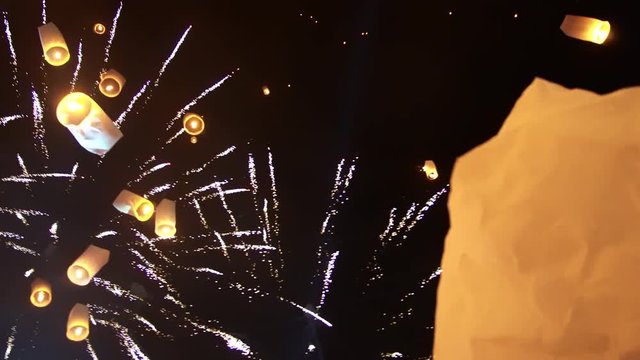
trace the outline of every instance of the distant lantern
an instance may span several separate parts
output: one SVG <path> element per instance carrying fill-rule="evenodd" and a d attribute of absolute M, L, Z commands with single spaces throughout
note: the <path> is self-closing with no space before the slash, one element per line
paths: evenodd
<path fill-rule="evenodd" d="M 100 81 L 99 86 L 100 92 L 104 95 L 108 97 L 115 97 L 119 95 L 126 81 L 125 77 L 120 73 L 113 69 L 111 69 L 100 74 Z"/>
<path fill-rule="evenodd" d="M 67 94 L 59 103 L 56 110 L 58 121 L 68 129 L 76 139 L 80 145 L 88 151 L 98 155 L 103 155 L 107 153 L 123 135 L 122 133 L 97 103 L 86 94 L 79 92 Z"/>
<path fill-rule="evenodd" d="M 51 22 L 38 27 L 38 31 L 45 60 L 50 64 L 54 66 L 61 66 L 68 62 L 70 55 L 66 42 L 62 34 L 55 24 Z"/>
<path fill-rule="evenodd" d="M 426 175 L 429 180 L 434 180 L 438 178 L 438 174 L 437 169 L 435 163 L 431 160 L 426 160 L 422 169 Z"/>
<path fill-rule="evenodd" d="M 90 244 L 87 249 L 79 256 L 67 270 L 67 275 L 70 281 L 75 284 L 81 286 L 87 285 L 91 280 L 109 260 L 110 255 L 110 251 Z"/>
<path fill-rule="evenodd" d="M 76 303 L 71 310 L 68 317 L 66 335 L 69 340 L 76 341 L 80 341 L 84 340 L 88 337 L 89 333 L 89 310 L 87 306 L 83 304 Z"/>
<path fill-rule="evenodd" d="M 270 91 L 269 87 L 265 85 L 266 86 L 262 86 L 262 91 L 265 96 L 266 96 L 270 95 Z"/>
<path fill-rule="evenodd" d="M 161 238 L 168 238 L 174 236 L 176 232 L 176 218 L 175 201 L 164 199 L 158 204 L 155 219 L 155 234 Z"/>
<path fill-rule="evenodd" d="M 100 23 L 95 23 L 93 29 L 94 33 L 101 35 L 105 33 L 106 29 L 104 25 Z"/>
<path fill-rule="evenodd" d="M 31 291 L 30 300 L 33 305 L 37 307 L 45 307 L 51 303 L 52 299 L 52 293 L 50 284 L 46 281 L 39 278 L 33 280 L 31 287 Z"/>
<path fill-rule="evenodd" d="M 122 190 L 113 202 L 113 206 L 122 213 L 134 216 L 138 220 L 143 222 L 149 220 L 152 216 L 154 212 L 154 205 L 149 200 L 130 191 L 126 190 Z"/>
<path fill-rule="evenodd" d="M 602 44 L 607 38 L 610 32 L 610 22 L 588 17 L 572 15 L 566 15 L 560 27 L 564 34 L 570 37 L 599 44 Z"/>
<path fill-rule="evenodd" d="M 200 115 L 193 113 L 186 113 L 183 118 L 183 128 L 187 134 L 191 135 L 191 143 L 196 143 L 197 139 L 196 136 L 201 134 L 204 131 L 205 125 L 204 119 Z"/>

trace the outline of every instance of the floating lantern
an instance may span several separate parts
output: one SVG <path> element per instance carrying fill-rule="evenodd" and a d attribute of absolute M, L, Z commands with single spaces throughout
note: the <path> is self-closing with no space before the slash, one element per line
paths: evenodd
<path fill-rule="evenodd" d="M 88 337 L 89 333 L 89 310 L 87 306 L 83 304 L 76 303 L 71 310 L 68 317 L 66 335 L 69 340 L 76 341 L 80 341 L 84 340 Z"/>
<path fill-rule="evenodd" d="M 113 202 L 113 206 L 120 212 L 133 216 L 140 221 L 146 221 L 150 219 L 154 212 L 154 205 L 149 200 L 130 191 L 126 190 L 122 190 Z"/>
<path fill-rule="evenodd" d="M 67 274 L 70 281 L 75 284 L 81 286 L 87 285 L 100 269 L 109 262 L 110 251 L 90 244 L 89 246 L 73 263 L 67 270 Z"/>
<path fill-rule="evenodd" d="M 155 231 L 156 235 L 162 238 L 168 238 L 174 236 L 176 232 L 176 224 L 175 201 L 164 199 L 158 204 L 155 219 Z"/>
<path fill-rule="evenodd" d="M 265 96 L 266 96 L 270 95 L 270 91 L 269 87 L 265 85 L 266 86 L 262 86 L 262 91 Z"/>
<path fill-rule="evenodd" d="M 37 307 L 45 307 L 51 303 L 52 299 L 52 293 L 50 284 L 46 281 L 39 278 L 33 280 L 31 287 L 31 291 L 30 300 L 33 305 Z"/>
<path fill-rule="evenodd" d="M 38 27 L 38 31 L 45 59 L 48 63 L 54 66 L 61 66 L 68 62 L 70 55 L 67 45 L 62 34 L 55 24 L 51 22 Z"/>
<path fill-rule="evenodd" d="M 119 95 L 126 81 L 123 75 L 114 69 L 111 69 L 100 74 L 100 78 L 99 89 L 102 94 L 108 97 L 115 97 Z"/>
<path fill-rule="evenodd" d="M 104 25 L 100 23 L 95 23 L 93 29 L 94 33 L 101 35 L 105 33 L 106 29 Z"/>
<path fill-rule="evenodd" d="M 77 140 L 80 145 L 88 151 L 98 155 L 103 155 L 107 153 L 123 135 L 121 132 L 97 103 L 86 94 L 79 92 L 75 92 L 67 95 L 60 101 L 57 107 L 56 114 L 59 122 L 67 128 Z"/>
<path fill-rule="evenodd" d="M 572 15 L 566 15 L 560 27 L 564 34 L 570 37 L 599 44 L 602 44 L 607 38 L 610 32 L 610 22 L 588 17 Z"/>
<path fill-rule="evenodd" d="M 193 113 L 187 113 L 183 118 L 183 128 L 187 134 L 192 135 L 190 140 L 192 144 L 197 142 L 196 136 L 201 134 L 204 131 L 205 123 L 203 119 L 200 115 Z"/>
<path fill-rule="evenodd" d="M 434 180 L 438 178 L 438 174 L 437 169 L 435 163 L 431 160 L 426 160 L 422 169 L 425 173 L 428 179 L 430 180 Z"/>

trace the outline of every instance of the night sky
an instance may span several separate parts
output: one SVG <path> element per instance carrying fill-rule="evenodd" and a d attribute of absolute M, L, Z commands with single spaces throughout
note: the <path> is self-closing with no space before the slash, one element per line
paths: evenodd
<path fill-rule="evenodd" d="M 196 331 L 175 318 L 191 317 L 243 340 L 259 359 L 379 359 L 398 351 L 406 359 L 430 359 L 437 278 L 420 287 L 438 268 L 448 227 L 447 186 L 454 159 L 495 134 L 523 89 L 537 76 L 565 85 L 604 93 L 640 83 L 640 18 L 627 1 L 558 1 L 290 1 L 268 2 L 183 0 L 178 2 L 124 0 L 106 67 L 103 61 L 108 34 L 95 35 L 91 26 L 99 21 L 110 29 L 120 1 L 48 0 L 45 15 L 61 29 L 71 52 L 71 60 L 61 68 L 43 64 L 37 28 L 42 22 L 42 2 L 5 0 L 0 7 L 10 26 L 17 59 L 16 80 L 4 24 L 0 36 L 0 118 L 21 113 L 27 116 L 0 126 L 0 208 L 41 210 L 49 216 L 28 216 L 27 225 L 10 212 L 0 212 L 0 259 L 4 290 L 0 291 L 0 352 L 13 338 L 9 359 L 91 359 L 86 344 L 67 341 L 64 329 L 69 308 L 78 301 L 117 311 L 99 317 L 123 325 L 149 359 L 243 359 L 241 352 L 228 349 L 221 337 Z M 247 192 L 226 197 L 240 230 L 264 229 L 263 200 L 269 204 L 271 240 L 280 244 L 281 252 L 251 253 L 229 249 L 229 260 L 220 250 L 197 252 L 198 247 L 219 245 L 213 232 L 231 232 L 233 227 L 219 199 L 201 202 L 206 229 L 190 201 L 178 201 L 178 238 L 156 242 L 159 250 L 179 265 L 174 266 L 159 258 L 131 230 L 131 226 L 152 239 L 154 222 L 142 223 L 118 213 L 110 204 L 123 187 L 143 195 L 156 186 L 175 181 L 174 187 L 148 197 L 156 204 L 163 198 L 178 199 L 198 187 L 226 179 L 228 188 L 247 188 Z M 188 26 L 191 30 L 159 82 L 135 105 L 121 128 L 125 136 L 103 159 L 84 150 L 56 119 L 56 104 L 68 92 L 77 62 L 78 43 L 82 38 L 83 58 L 75 90 L 88 93 L 115 120 L 148 79 L 152 81 Z M 79 288 L 66 279 L 66 267 L 91 243 L 111 249 L 111 260 L 98 276 L 137 294 L 142 300 L 122 299 L 93 284 Z M 162 149 L 165 142 L 180 126 L 167 130 L 167 124 L 182 107 L 229 73 L 233 76 L 190 109 L 204 116 L 207 126 L 196 145 L 184 134 Z M 559 28 L 565 13 L 609 19 L 613 31 L 605 44 L 600 46 L 565 37 Z M 92 324 L 90 342 L 99 359 L 130 358 L 112 327 Z M 187 307 L 183 310 L 164 298 L 168 291 L 136 268 L 133 248 L 159 265 Z M 384 248 L 381 238 L 394 208 L 396 225 L 415 203 L 412 220 L 435 193 L 443 192 L 415 226 L 392 238 Z M 28 302 L 31 279 L 23 275 L 30 269 L 53 284 L 54 300 L 48 308 L 37 309 Z M 102 67 L 118 69 L 128 80 L 120 96 L 110 100 L 94 90 Z M 4 180 L 23 173 L 15 154 L 20 154 L 29 173 L 67 172 L 78 162 L 77 179 L 42 179 L 27 184 Z M 32 88 L 42 100 L 47 158 L 34 138 Z M 344 158 L 343 175 L 355 164 L 353 176 L 339 201 L 330 200 L 338 165 Z M 328 261 L 339 250 L 325 304 L 317 311 Z M 429 182 L 420 168 L 426 159 L 435 160 L 441 177 Z M 183 177 L 184 171 L 201 166 L 233 145 L 236 149 L 197 174 Z M 277 297 L 308 307 L 332 324 L 331 328 Z M 268 165 L 272 153 L 279 207 L 275 210 Z M 167 161 L 172 164 L 136 182 L 129 183 L 150 167 Z M 156 325 L 162 336 L 149 331 L 131 316 L 137 313 Z M 258 189 L 253 197 L 248 158 L 255 160 Z M 270 295 L 249 297 L 248 292 L 229 288 L 238 283 Z M 371 265 L 374 253 L 384 276 L 372 282 Z M 33 249 L 39 256 L 26 255 L 7 246 L 8 241 Z M 185 267 L 206 267 L 222 272 L 222 276 L 191 272 Z M 226 241 L 263 244 L 262 235 Z M 96 239 L 96 233 L 114 229 L 119 235 Z M 58 241 L 48 232 L 53 222 L 59 222 Z M 322 223 L 333 209 L 328 232 L 321 234 Z M 21 234 L 21 240 L 11 239 L 6 233 Z M 271 95 L 265 96 L 261 87 L 268 86 Z M 281 265 L 277 278 L 272 270 Z"/>

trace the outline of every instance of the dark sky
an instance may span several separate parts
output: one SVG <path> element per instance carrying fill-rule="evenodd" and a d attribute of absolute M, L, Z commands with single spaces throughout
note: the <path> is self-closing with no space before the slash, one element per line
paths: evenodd
<path fill-rule="evenodd" d="M 100 315 L 106 320 L 122 323 L 149 359 L 243 359 L 215 335 L 198 334 L 175 317 L 219 321 L 211 324 L 243 340 L 263 359 L 380 359 L 383 353 L 401 352 L 408 359 L 427 359 L 431 352 L 437 279 L 420 289 L 420 283 L 438 267 L 448 224 L 445 193 L 406 237 L 382 250 L 379 238 L 394 207 L 399 221 L 414 202 L 423 207 L 431 196 L 446 187 L 455 158 L 495 134 L 520 93 L 535 76 L 601 93 L 640 83 L 639 18 L 628 1 L 559 1 L 291 1 L 269 2 L 184 0 L 165 4 L 157 1 L 125 0 L 107 67 L 116 68 L 128 78 L 122 94 L 110 100 L 94 92 L 108 36 L 92 34 L 91 27 L 98 20 L 109 28 L 120 1 L 47 0 L 47 19 L 62 29 L 73 56 L 64 67 L 40 66 L 42 54 L 36 28 L 41 22 L 41 2 L 5 0 L 0 5 L 9 20 L 18 61 L 17 88 L 12 85 L 13 70 L 5 32 L 0 40 L 0 117 L 21 113 L 28 116 L 0 127 L 0 178 L 22 174 L 15 154 L 20 153 L 30 173 L 68 172 L 77 161 L 82 179 L 40 181 L 30 185 L 0 181 L 0 208 L 41 209 L 50 217 L 30 217 L 28 226 L 6 212 L 0 214 L 0 231 L 22 234 L 21 241 L 1 236 L 0 257 L 4 288 L 0 293 L 0 352 L 15 328 L 11 359 L 89 359 L 85 344 L 68 342 L 63 333 L 68 309 L 78 301 L 118 310 L 120 315 Z M 279 203 L 279 234 L 271 240 L 280 242 L 283 255 L 234 252 L 229 262 L 219 250 L 208 254 L 194 252 L 198 247 L 217 244 L 188 201 L 178 202 L 178 240 L 158 242 L 158 248 L 183 268 L 164 263 L 128 229 L 133 227 L 152 238 L 153 225 L 117 215 L 110 203 L 152 154 L 172 165 L 127 188 L 142 194 L 163 183 L 177 181 L 174 188 L 149 198 L 156 203 L 164 197 L 177 199 L 189 191 L 217 180 L 231 179 L 228 187 L 251 187 L 246 163 L 250 153 L 255 159 L 259 189 L 255 203 L 250 192 L 227 199 L 241 228 L 259 228 L 263 198 L 273 207 L 269 181 L 268 148 L 273 156 Z M 138 103 L 121 129 L 126 135 L 103 160 L 81 148 L 55 118 L 55 106 L 69 89 L 80 38 L 83 43 L 83 60 L 76 89 L 91 94 L 114 121 L 146 81 L 153 80 L 184 30 L 191 25 L 190 34 L 147 101 Z M 66 268 L 90 242 L 111 249 L 111 261 L 98 275 L 128 289 L 143 289 L 144 302 L 117 298 L 95 285 L 78 289 L 66 280 Z M 195 146 L 184 135 L 161 151 L 162 143 L 176 131 L 166 131 L 166 122 L 199 93 L 232 71 L 234 76 L 191 109 L 204 115 L 208 126 Z M 599 17 L 612 22 L 612 36 L 602 47 L 565 37 L 558 28 L 565 13 Z M 163 298 L 167 291 L 136 270 L 132 247 L 159 263 L 189 309 L 178 309 Z M 319 313 L 334 325 L 330 329 L 275 296 L 303 305 L 317 306 L 329 255 L 340 250 L 328 298 Z M 92 325 L 90 341 L 100 359 L 129 358 L 110 327 Z M 54 301 L 47 309 L 36 309 L 28 303 L 29 281 L 23 275 L 30 267 L 53 283 Z M 329 201 L 338 163 L 344 158 L 346 169 L 356 157 L 356 170 L 342 204 Z M 48 160 L 33 138 L 32 87 L 43 99 Z M 210 228 L 222 233 L 230 230 L 226 212 L 219 202 L 207 202 L 202 210 Z M 237 150 L 197 175 L 181 176 L 184 171 L 201 165 L 234 144 Z M 426 158 L 436 160 L 441 178 L 429 183 L 419 169 Z M 371 273 L 366 268 L 376 250 L 384 276 L 367 288 Z M 139 313 L 171 337 L 164 338 L 146 331 L 130 314 Z M 255 299 L 229 286 L 238 283 L 271 294 Z M 8 240 L 36 249 L 41 256 L 27 256 L 6 246 Z M 184 266 L 202 266 L 222 271 L 221 277 L 185 271 Z M 319 234 L 327 209 L 335 209 L 330 234 Z M 265 258 L 285 264 L 279 280 L 273 277 Z M 114 238 L 98 240 L 93 235 L 112 228 L 120 233 Z M 54 221 L 60 222 L 59 241 L 52 239 L 48 230 Z M 393 314 L 412 313 L 391 325 Z M 303 355 L 309 344 L 317 346 L 313 355 Z M 263 84 L 272 90 L 269 96 L 262 95 Z M 260 237 L 246 242 L 262 244 Z"/>

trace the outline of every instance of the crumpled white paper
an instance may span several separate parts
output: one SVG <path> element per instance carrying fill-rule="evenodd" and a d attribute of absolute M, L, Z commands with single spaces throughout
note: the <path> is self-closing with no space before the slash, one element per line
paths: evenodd
<path fill-rule="evenodd" d="M 601 359 L 640 360 L 640 87 L 629 88 L 605 95 L 598 95 L 584 90 L 568 89 L 541 79 L 535 79 L 522 95 L 497 135 L 458 159 L 452 175 L 449 203 L 451 227 L 446 239 L 436 313 L 434 360 L 582 360 Z"/>

